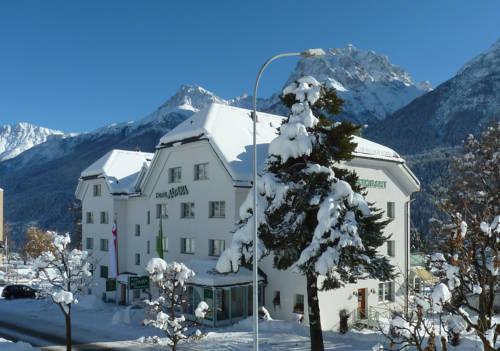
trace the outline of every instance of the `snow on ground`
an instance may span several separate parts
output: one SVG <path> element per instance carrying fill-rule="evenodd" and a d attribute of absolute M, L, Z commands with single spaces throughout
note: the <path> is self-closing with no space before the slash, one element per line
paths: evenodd
<path fill-rule="evenodd" d="M 170 350 L 166 345 L 153 345 L 143 341 L 140 337 L 156 336 L 162 337 L 160 331 L 154 328 L 140 326 L 145 317 L 144 310 L 103 302 L 95 296 L 79 297 L 79 303 L 72 308 L 72 331 L 74 344 L 91 344 L 100 347 L 123 350 Z M 8 334 L 17 340 L 23 340 L 46 350 L 65 350 L 63 346 L 53 347 L 54 343 L 41 339 L 46 334 L 54 334 L 64 341 L 65 331 L 63 314 L 58 307 L 47 299 L 26 299 L 6 300 L 0 297 L 0 350 L 37 350 L 28 344 L 7 342 L 3 337 Z M 233 350 L 250 351 L 253 347 L 252 319 L 246 319 L 232 326 L 214 329 L 205 329 L 206 337 L 194 343 L 179 345 L 179 351 L 206 351 Z M 260 351 L 310 350 L 308 327 L 292 321 L 262 320 L 260 324 Z M 324 331 L 325 350 L 334 351 L 372 351 L 374 346 L 378 344 L 389 346 L 382 335 L 374 331 L 351 331 L 343 335 L 336 332 Z M 463 337 L 461 345 L 457 348 L 449 347 L 449 351 L 482 350 L 479 340 L 472 335 Z M 24 276 L 30 276 L 29 267 L 22 267 Z M 22 331 L 26 334 L 27 329 L 33 330 L 28 338 L 21 335 Z M 0 285 L 0 295 L 4 287 Z M 6 327 L 5 322 L 11 325 Z"/>

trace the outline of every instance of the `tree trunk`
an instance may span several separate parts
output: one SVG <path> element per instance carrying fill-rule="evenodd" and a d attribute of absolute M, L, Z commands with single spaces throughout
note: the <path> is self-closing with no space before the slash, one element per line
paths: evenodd
<path fill-rule="evenodd" d="M 67 351 L 71 351 L 72 347 L 71 332 L 71 320 L 70 311 L 70 307 L 68 304 L 68 312 L 69 313 L 65 314 L 66 328 L 66 349 Z"/>
<path fill-rule="evenodd" d="M 310 331 L 311 347 L 311 351 L 324 351 L 324 347 L 321 324 L 320 316 L 319 303 L 317 291 L 317 276 L 313 274 L 307 274 L 307 287 L 308 309 Z"/>

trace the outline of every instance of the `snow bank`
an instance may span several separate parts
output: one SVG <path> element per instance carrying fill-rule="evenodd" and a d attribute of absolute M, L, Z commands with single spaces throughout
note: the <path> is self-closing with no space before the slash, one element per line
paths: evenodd
<path fill-rule="evenodd" d="M 38 348 L 36 348 L 27 343 L 19 341 L 14 343 L 14 342 L 1 338 L 0 339 L 0 350 L 5 351 L 28 351 L 41 350 Z"/>

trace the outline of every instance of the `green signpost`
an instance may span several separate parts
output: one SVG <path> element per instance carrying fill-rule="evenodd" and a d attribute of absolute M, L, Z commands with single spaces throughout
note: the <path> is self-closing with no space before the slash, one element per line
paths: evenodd
<path fill-rule="evenodd" d="M 148 289 L 149 287 L 149 276 L 133 276 L 129 277 L 129 289 L 133 290 L 136 289 Z"/>

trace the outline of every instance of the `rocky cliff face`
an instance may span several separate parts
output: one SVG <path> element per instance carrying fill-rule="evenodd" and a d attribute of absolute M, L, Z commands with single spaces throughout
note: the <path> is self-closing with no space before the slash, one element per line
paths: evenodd
<path fill-rule="evenodd" d="M 486 51 L 464 65 L 454 77 L 443 83 L 434 90 L 416 99 L 409 104 L 375 125 L 366 129 L 365 136 L 395 149 L 401 154 L 412 154 L 430 150 L 438 147 L 459 145 L 464 138 L 470 133 L 476 134 L 485 122 L 500 119 L 500 39 Z"/>

